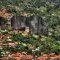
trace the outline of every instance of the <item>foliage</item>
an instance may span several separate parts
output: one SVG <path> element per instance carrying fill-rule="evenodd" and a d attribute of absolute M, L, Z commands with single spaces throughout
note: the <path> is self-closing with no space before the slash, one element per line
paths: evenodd
<path fill-rule="evenodd" d="M 33 35 L 28 35 L 24 36 L 24 35 L 20 33 L 18 34 L 12 33 L 10 38 L 6 38 L 6 40 L 4 44 L 8 44 L 7 45 L 2 47 L 2 50 L 5 54 L 19 52 L 23 52 L 24 51 L 28 53 L 38 55 L 39 54 L 40 56 L 40 54 L 49 53 L 55 53 L 60 54 L 60 39 L 59 41 L 60 38 L 57 39 L 59 40 L 56 40 L 57 38 L 56 39 L 54 35 L 50 36 L 46 36 L 40 35 L 41 36 Z M 4 33 L 3 35 L 6 34 L 8 33 Z M 5 30 L 5 32 L 6 32 L 6 31 Z M 1 33 L 2 33 L 2 32 L 1 31 Z M 2 40 L 2 39 L 1 38 L 1 40 Z M 40 53 L 38 53 L 38 52 L 39 52 Z"/>
<path fill-rule="evenodd" d="M 11 52 L 15 51 L 14 52 L 20 51 L 18 52 L 27 51 L 29 53 L 33 53 L 33 54 L 37 51 L 39 51 L 39 54 L 50 53 L 52 52 L 60 54 L 60 0 L 56 0 L 53 2 L 46 2 L 43 0 L 0 0 L 0 8 L 6 8 L 7 10 L 15 15 L 20 15 L 25 12 L 27 12 L 28 16 L 36 14 L 40 14 L 40 15 L 44 21 L 48 23 L 49 33 L 48 31 L 48 36 L 41 35 L 37 37 L 32 35 L 24 36 L 21 34 L 16 34 L 12 31 L 11 37 L 8 39 L 6 39 L 6 44 L 10 43 L 9 42 L 9 40 L 10 38 L 12 43 L 13 41 L 15 44 L 15 46 L 14 47 L 10 47 L 8 44 L 8 47 L 4 47 L 2 50 L 2 51 L 6 51 L 4 50 Z M 7 32 L 5 32 L 1 31 L 1 32 L 4 36 Z M 7 31 L 10 33 L 11 31 Z"/>

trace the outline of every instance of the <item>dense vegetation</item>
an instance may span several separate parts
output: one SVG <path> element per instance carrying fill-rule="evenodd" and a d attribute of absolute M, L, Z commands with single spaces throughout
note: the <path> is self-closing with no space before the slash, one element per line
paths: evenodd
<path fill-rule="evenodd" d="M 51 2 L 47 2 L 43 0 L 0 0 L 0 9 L 6 8 L 7 10 L 15 15 L 21 15 L 21 13 L 27 12 L 28 16 L 35 15 L 36 14 L 40 14 L 45 22 L 47 22 L 49 27 L 49 31 L 48 36 L 44 36 L 42 35 L 38 36 L 38 37 L 37 39 L 35 35 L 35 37 L 28 35 L 30 36 L 24 36 L 20 34 L 16 34 L 16 36 L 13 32 L 10 39 L 9 37 L 10 40 L 11 38 L 11 42 L 15 42 L 15 39 L 17 43 L 15 47 L 12 47 L 12 48 L 8 46 L 9 47 L 4 47 L 3 50 L 0 51 L 11 51 L 9 52 L 16 51 L 14 52 L 21 51 L 19 52 L 23 51 L 27 51 L 28 53 L 32 53 L 33 50 L 33 52 L 37 49 L 39 49 L 40 54 L 49 53 L 54 52 L 59 54 L 60 52 L 60 1 L 58 0 Z M 30 49 L 29 47 L 30 47 L 31 44 L 33 47 L 35 46 L 35 48 Z M 6 33 L 3 33 L 3 31 L 0 31 L 1 34 L 6 34 Z M 9 32 L 7 29 L 7 34 L 8 32 Z M 8 38 L 7 40 L 9 41 Z M 2 40 L 1 38 L 0 40 Z M 7 44 L 7 41 L 6 42 Z"/>

